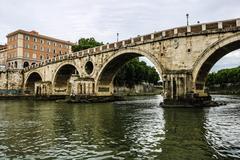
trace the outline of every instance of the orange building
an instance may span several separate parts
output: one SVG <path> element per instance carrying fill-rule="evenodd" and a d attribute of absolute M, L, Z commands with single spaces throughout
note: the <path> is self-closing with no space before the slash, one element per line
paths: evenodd
<path fill-rule="evenodd" d="M 74 44 L 68 41 L 65 41 L 42 35 L 35 31 L 30 31 L 30 32 L 22 30 L 18 30 L 16 31 L 11 33 L 7 35 L 7 43 L 8 47 L 6 61 L 7 68 L 20 69 L 21 69 L 28 66 L 32 64 L 38 63 L 44 60 L 56 57 L 60 55 L 66 54 L 71 52 L 71 46 Z"/>

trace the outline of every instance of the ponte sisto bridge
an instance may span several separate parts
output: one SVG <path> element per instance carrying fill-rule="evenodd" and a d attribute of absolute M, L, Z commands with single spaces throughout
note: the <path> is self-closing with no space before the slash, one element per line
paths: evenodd
<path fill-rule="evenodd" d="M 149 34 L 89 49 L 64 55 L 35 64 L 24 69 L 24 89 L 28 90 L 37 95 L 68 95 L 72 94 L 79 95 L 109 96 L 114 94 L 113 85 L 114 78 L 119 69 L 127 62 L 135 57 L 144 56 L 148 58 L 155 66 L 162 78 L 164 86 L 165 98 L 175 100 L 185 98 L 188 93 L 197 93 L 199 96 L 204 95 L 204 90 L 206 78 L 213 65 L 220 59 L 227 54 L 235 50 L 240 48 L 240 19 L 233 19 L 223 21 L 179 27 Z"/>

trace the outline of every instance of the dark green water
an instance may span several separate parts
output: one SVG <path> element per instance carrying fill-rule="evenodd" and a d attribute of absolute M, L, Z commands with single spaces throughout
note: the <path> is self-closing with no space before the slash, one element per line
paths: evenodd
<path fill-rule="evenodd" d="M 99 104 L 69 104 L 50 102 L 12 101 L 0 101 L 0 159 L 106 159 L 150 159 L 173 160 L 197 160 L 220 159 L 240 159 L 240 97 L 232 96 L 215 96 L 215 100 L 223 100 L 228 102 L 227 105 L 214 108 L 162 108 L 158 106 L 162 99 L 159 95 L 150 97 L 133 97 L 128 101 Z"/>

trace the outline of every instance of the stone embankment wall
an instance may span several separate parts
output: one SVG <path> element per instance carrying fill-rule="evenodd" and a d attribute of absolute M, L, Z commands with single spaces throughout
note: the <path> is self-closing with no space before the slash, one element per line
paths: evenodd
<path fill-rule="evenodd" d="M 142 83 L 144 84 L 134 85 L 134 86 L 130 88 L 125 86 L 115 86 L 114 89 L 114 94 L 117 95 L 142 95 L 157 94 L 161 94 L 163 90 L 162 86 L 157 86 L 152 84 L 146 83 Z"/>
<path fill-rule="evenodd" d="M 215 94 L 229 94 L 240 95 L 240 82 L 235 84 L 230 83 L 226 83 L 221 85 L 220 84 L 216 84 L 212 86 L 209 86 L 208 89 L 210 93 Z"/>
<path fill-rule="evenodd" d="M 17 95 L 22 93 L 23 83 L 23 75 L 20 70 L 10 70 L 6 71 L 0 71 L 0 95 Z"/>

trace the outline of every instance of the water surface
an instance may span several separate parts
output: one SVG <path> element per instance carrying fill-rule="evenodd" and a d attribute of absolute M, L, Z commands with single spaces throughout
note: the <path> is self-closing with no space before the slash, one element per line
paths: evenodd
<path fill-rule="evenodd" d="M 228 101 L 227 105 L 211 108 L 162 108 L 158 106 L 162 100 L 162 96 L 132 97 L 127 101 L 110 103 L 90 104 L 71 104 L 50 102 L 18 101 L 0 101 L 0 159 L 102 159 L 159 159 L 163 160 L 198 159 L 240 159 L 240 97 L 234 96 L 223 96 L 219 95 L 213 97 L 217 100 Z"/>

